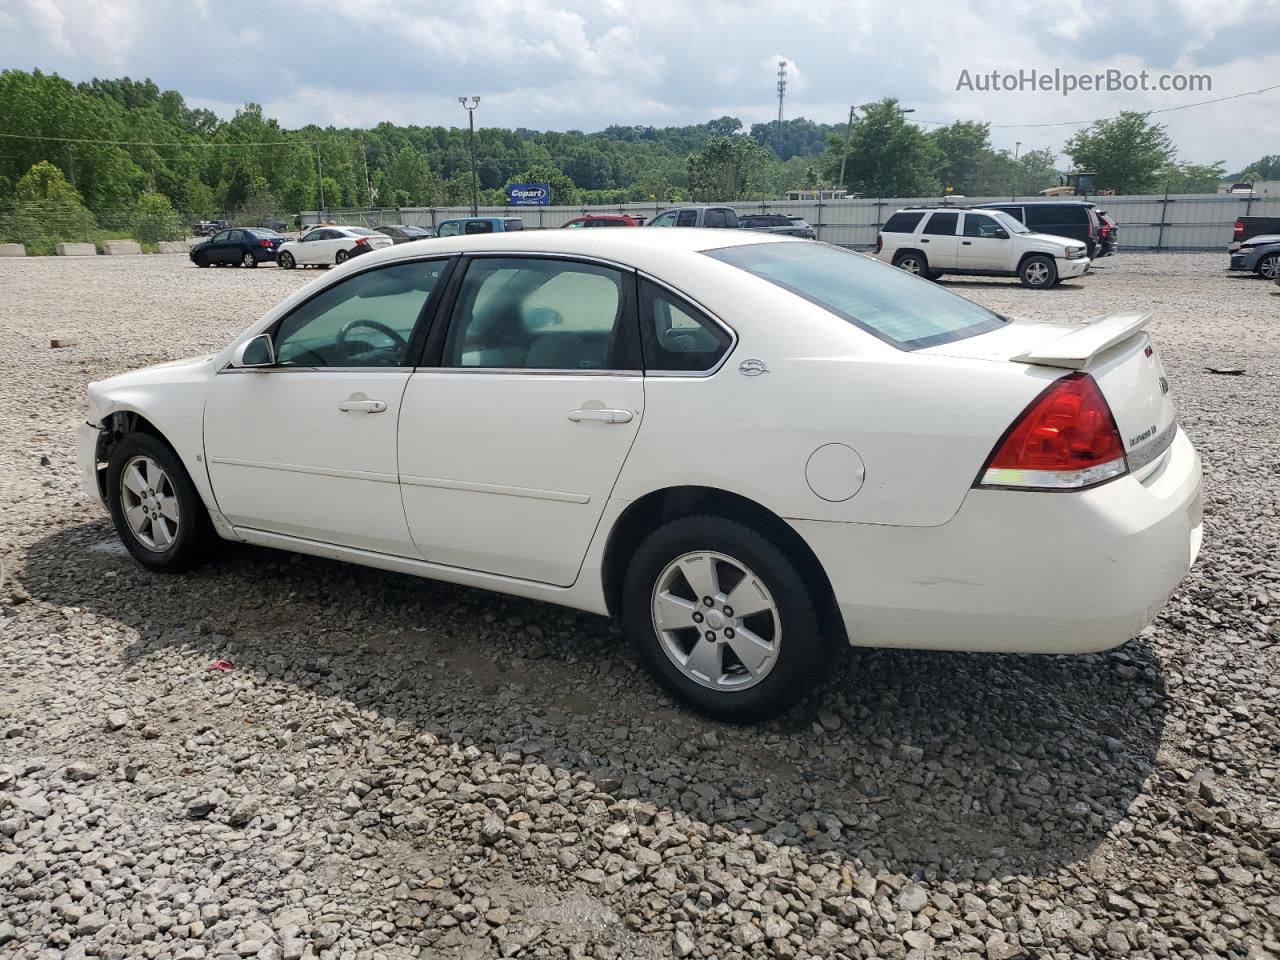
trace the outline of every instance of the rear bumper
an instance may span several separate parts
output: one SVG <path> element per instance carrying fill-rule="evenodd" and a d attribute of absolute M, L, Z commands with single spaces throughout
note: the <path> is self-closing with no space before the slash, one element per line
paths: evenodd
<path fill-rule="evenodd" d="M 1130 475 L 1079 494 L 971 490 L 954 519 L 937 527 L 902 527 L 808 521 L 791 521 L 818 556 L 831 582 L 853 645 L 1026 653 L 1080 653 L 1115 647 L 1133 637 L 1156 616 L 1196 560 L 1202 537 L 1200 458 L 1181 429 L 1159 467 L 1141 481 Z"/>

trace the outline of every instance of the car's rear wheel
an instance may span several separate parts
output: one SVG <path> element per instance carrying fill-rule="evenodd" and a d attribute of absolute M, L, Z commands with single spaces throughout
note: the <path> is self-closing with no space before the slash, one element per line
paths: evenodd
<path fill-rule="evenodd" d="M 738 521 L 716 516 L 693 516 L 670 521 L 645 538 L 633 556 L 624 580 L 623 615 L 627 631 L 641 659 L 661 684 L 677 698 L 702 713 L 732 722 L 748 722 L 767 718 L 787 710 L 812 689 L 831 667 L 826 659 L 829 648 L 822 635 L 813 591 L 785 550 L 770 539 Z"/>
<path fill-rule="evenodd" d="M 251 251 L 245 251 L 239 263 L 244 267 L 249 268 L 256 268 L 258 262 L 254 255 Z"/>
<path fill-rule="evenodd" d="M 1266 279 L 1273 280 L 1280 278 L 1280 254 L 1270 254 L 1260 259 L 1257 266 L 1257 271 L 1260 276 Z"/>
<path fill-rule="evenodd" d="M 913 251 L 909 251 L 899 254 L 893 261 L 894 265 L 906 272 L 928 278 L 930 274 L 927 258 L 923 254 Z"/>
<path fill-rule="evenodd" d="M 296 261 L 291 253 L 286 251 L 280 253 L 277 258 L 278 266 L 284 269 L 294 269 L 296 265 Z"/>
<path fill-rule="evenodd" d="M 214 536 L 205 508 L 186 470 L 175 453 L 160 438 L 144 433 L 133 433 L 124 437 L 112 451 L 108 464 L 106 479 L 107 500 L 113 523 L 124 545 L 139 562 L 154 570 L 172 572 L 188 568 L 197 561 Z"/>
<path fill-rule="evenodd" d="M 349 253 L 345 250 L 340 250 L 336 253 L 335 260 L 336 264 L 340 265 L 346 262 L 349 258 Z"/>
<path fill-rule="evenodd" d="M 1041 255 L 1034 255 L 1024 260 L 1019 269 L 1019 278 L 1024 286 L 1039 289 L 1051 287 L 1057 282 L 1058 278 L 1056 265 L 1052 257 Z"/>

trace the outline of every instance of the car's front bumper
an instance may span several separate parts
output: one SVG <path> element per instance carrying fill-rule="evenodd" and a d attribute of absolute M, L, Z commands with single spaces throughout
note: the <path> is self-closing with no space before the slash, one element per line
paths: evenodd
<path fill-rule="evenodd" d="M 1070 258 L 1055 257 L 1059 279 L 1074 278 L 1087 274 L 1092 261 L 1087 257 Z"/>
<path fill-rule="evenodd" d="M 1195 561 L 1202 539 L 1200 458 L 1180 428 L 1169 451 L 1142 481 L 1129 475 L 1080 493 L 971 490 L 953 520 L 936 527 L 883 526 L 792 520 L 792 524 L 815 552 L 831 583 L 853 645 L 1028 653 L 1075 653 L 1105 649 L 1127 642 L 1155 617 Z"/>
<path fill-rule="evenodd" d="M 77 463 L 84 492 L 90 497 L 105 505 L 100 487 L 97 466 L 97 453 L 101 430 L 96 426 L 86 422 L 80 424 L 77 433 Z"/>

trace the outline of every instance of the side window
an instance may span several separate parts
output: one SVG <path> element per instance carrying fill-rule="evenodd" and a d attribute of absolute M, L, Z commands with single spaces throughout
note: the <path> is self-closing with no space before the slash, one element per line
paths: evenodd
<path fill-rule="evenodd" d="M 697 212 L 692 210 L 683 210 L 678 213 L 676 222 L 676 226 L 685 227 L 693 227 L 697 225 Z"/>
<path fill-rule="evenodd" d="M 553 259 L 479 258 L 471 262 L 461 286 L 441 358 L 443 367 L 560 370 L 613 370 L 638 368 L 631 332 L 624 276 L 620 271 L 591 264 Z"/>
<path fill-rule="evenodd" d="M 1002 229 L 993 218 L 984 214 L 965 213 L 963 235 L 967 237 L 978 238 L 997 238 L 997 231 Z"/>
<path fill-rule="evenodd" d="M 459 223 L 450 221 L 440 225 L 437 234 L 438 237 L 444 237 L 455 236 L 459 234 Z"/>
<path fill-rule="evenodd" d="M 523 230 L 523 224 L 522 220 L 513 218 L 504 220 L 504 228 L 505 232 L 519 231 Z"/>
<path fill-rule="evenodd" d="M 466 222 L 464 226 L 464 231 L 466 235 L 479 234 L 485 234 L 494 232 L 494 224 L 490 221 L 472 220 Z"/>
<path fill-rule="evenodd" d="M 408 344 L 421 311 L 447 267 L 447 259 L 408 262 L 362 272 L 332 286 L 298 307 L 278 324 L 274 337 L 275 351 L 280 367 L 396 367 L 409 365 Z"/>
<path fill-rule="evenodd" d="M 577 220 L 564 225 L 568 228 L 577 229 L 586 227 L 589 224 L 585 221 Z"/>
<path fill-rule="evenodd" d="M 224 243 L 228 241 L 231 231 L 222 231 L 212 238 L 212 243 Z"/>
<path fill-rule="evenodd" d="M 686 372 L 706 371 L 716 366 L 732 344 L 731 335 L 690 304 L 661 287 L 648 281 L 642 281 L 640 310 L 641 318 L 641 340 L 647 372 L 675 371 Z"/>
<path fill-rule="evenodd" d="M 716 227 L 723 227 L 727 226 L 725 211 L 717 209 L 707 209 L 704 220 L 704 226 L 709 228 Z"/>
<path fill-rule="evenodd" d="M 933 213 L 923 232 L 925 235 L 948 236 L 955 236 L 959 214 L 953 212 Z"/>
<path fill-rule="evenodd" d="M 882 227 L 882 232 L 903 233 L 913 233 L 924 216 L 923 212 L 895 212 Z"/>
<path fill-rule="evenodd" d="M 1026 212 L 1025 224 L 1030 227 L 1039 227 L 1062 222 L 1054 209 L 1048 206 L 1030 206 L 1025 208 Z"/>
<path fill-rule="evenodd" d="M 651 222 L 648 226 L 659 227 L 670 227 L 675 225 L 676 215 L 676 211 L 672 211 L 660 215 Z"/>
<path fill-rule="evenodd" d="M 1020 207 L 996 207 L 1018 221 L 1025 224 L 1026 220 L 1025 209 Z"/>

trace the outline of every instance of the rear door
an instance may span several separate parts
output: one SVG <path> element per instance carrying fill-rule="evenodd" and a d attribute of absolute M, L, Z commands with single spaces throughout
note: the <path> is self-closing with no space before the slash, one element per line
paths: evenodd
<path fill-rule="evenodd" d="M 447 325 L 436 322 L 423 366 L 413 373 L 405 392 L 399 427 L 399 464 L 404 510 L 414 542 L 429 562 L 561 586 L 572 584 L 638 429 L 645 404 L 634 305 L 635 276 L 627 271 L 594 262 L 533 256 L 474 257 L 468 263 Z"/>
<path fill-rule="evenodd" d="M 958 241 L 957 232 L 959 220 L 959 213 L 955 211 L 934 211 L 924 225 L 919 237 L 919 241 L 932 269 L 955 269 L 958 265 Z"/>

